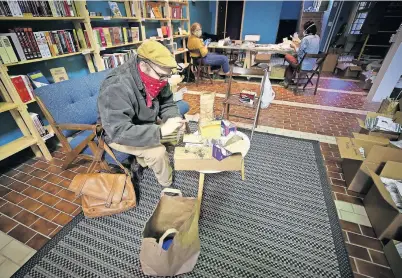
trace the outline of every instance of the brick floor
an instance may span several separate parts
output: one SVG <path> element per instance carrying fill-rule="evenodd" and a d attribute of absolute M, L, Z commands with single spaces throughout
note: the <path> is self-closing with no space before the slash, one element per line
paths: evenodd
<path fill-rule="evenodd" d="M 52 162 L 48 162 L 35 158 L 26 159 L 16 166 L 0 171 L 0 230 L 33 248 L 38 250 L 75 216 L 81 212 L 80 201 L 68 188 L 72 178 L 77 174 L 86 170 L 90 163 L 85 160 L 77 160 L 72 167 L 64 171 L 60 167 L 66 154 L 59 150 L 52 153 L 54 158 Z M 333 136 L 349 136 L 351 132 L 360 130 L 355 117 L 363 117 L 357 114 L 275 104 L 271 104 L 268 109 L 261 111 L 261 125 Z M 382 244 L 377 238 L 372 228 L 340 220 L 347 250 L 355 277 L 393 277 L 387 261 L 382 250 Z M 307 93 L 303 95 L 295 95 L 289 91 L 275 86 L 278 100 L 362 110 L 375 111 L 375 104 L 367 103 L 364 95 L 349 94 L 323 91 L 319 91 L 316 96 Z M 332 191 L 333 199 L 361 205 L 363 196 L 347 190 L 343 177 L 339 153 L 337 146 L 324 143 L 320 143 L 329 181 Z M 320 83 L 321 88 L 362 92 L 358 86 L 358 82 L 329 79 L 323 79 Z M 201 85 L 197 87 L 193 85 L 185 84 L 189 90 L 225 93 L 225 83 L 216 82 L 213 86 Z M 183 98 L 191 104 L 189 114 L 195 114 L 199 112 L 199 95 L 186 94 Z M 246 89 L 258 91 L 259 84 L 235 83 L 234 92 Z M 252 115 L 252 109 L 234 108 L 231 112 L 243 116 Z M 222 110 L 222 98 L 216 97 L 215 113 L 220 114 Z M 232 118 L 238 121 L 244 121 L 237 118 Z"/>

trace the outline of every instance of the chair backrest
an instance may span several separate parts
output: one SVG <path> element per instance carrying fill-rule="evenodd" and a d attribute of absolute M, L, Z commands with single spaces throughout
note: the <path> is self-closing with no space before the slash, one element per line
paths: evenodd
<path fill-rule="evenodd" d="M 258 42 L 260 39 L 260 35 L 245 35 L 245 39 L 244 39 L 245 41 Z"/>
<path fill-rule="evenodd" d="M 41 87 L 35 90 L 35 94 L 39 97 L 44 104 L 56 123 L 61 124 L 65 123 L 80 124 L 95 124 L 97 120 L 97 101 L 101 84 L 102 82 L 110 71 L 110 70 L 90 74 L 84 77 L 74 79 L 52 84 L 47 86 Z M 70 136 L 77 131 L 63 131 L 65 136 Z"/>
<path fill-rule="evenodd" d="M 261 69 L 247 69 L 240 67 L 234 67 L 232 64 L 231 68 L 229 78 L 228 88 L 226 94 L 226 98 L 228 98 L 230 96 L 231 92 L 231 87 L 233 76 L 233 74 L 244 75 L 246 76 L 263 77 L 265 73 L 265 70 Z"/>
<path fill-rule="evenodd" d="M 305 61 L 307 59 L 316 59 L 315 62 L 315 67 L 313 67 L 313 69 L 314 71 L 321 70 L 323 63 L 327 55 L 327 53 L 311 54 L 307 54 L 306 52 L 303 57 L 299 64 L 298 69 L 298 70 L 302 69 L 303 61 Z"/>

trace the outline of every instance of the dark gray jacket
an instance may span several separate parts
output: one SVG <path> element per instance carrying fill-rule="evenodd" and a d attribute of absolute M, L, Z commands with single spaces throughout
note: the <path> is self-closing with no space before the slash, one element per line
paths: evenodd
<path fill-rule="evenodd" d="M 102 125 L 106 134 L 106 142 L 137 147 L 153 146 L 160 143 L 161 136 L 160 127 L 155 123 L 158 116 L 164 121 L 169 118 L 176 117 L 181 117 L 177 106 L 173 100 L 173 96 L 168 84 L 153 101 L 153 105 L 149 109 L 146 104 L 144 87 L 139 75 L 137 67 L 137 61 L 136 56 L 122 65 L 117 68 L 113 69 L 102 83 L 98 100 L 98 114 Z"/>

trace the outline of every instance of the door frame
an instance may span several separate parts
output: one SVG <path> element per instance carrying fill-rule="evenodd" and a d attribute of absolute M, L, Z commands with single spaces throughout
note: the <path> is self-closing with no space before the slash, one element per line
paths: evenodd
<path fill-rule="evenodd" d="M 244 18 L 245 11 L 246 7 L 246 1 L 248 0 L 244 0 L 243 3 L 242 17 L 241 21 L 240 36 L 240 40 L 243 40 L 242 37 Z M 217 32 L 217 26 L 218 14 L 218 10 L 219 0 L 216 0 L 216 4 L 215 19 L 215 35 Z M 228 2 L 231 0 L 226 0 L 227 4 L 226 5 L 225 22 L 225 26 L 224 30 L 226 34 L 226 26 L 227 16 Z"/>

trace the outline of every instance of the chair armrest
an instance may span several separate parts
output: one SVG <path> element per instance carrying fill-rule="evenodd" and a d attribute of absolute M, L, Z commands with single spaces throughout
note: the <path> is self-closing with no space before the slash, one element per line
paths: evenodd
<path fill-rule="evenodd" d="M 93 129 L 97 126 L 96 125 L 82 124 L 56 124 L 56 127 L 62 130 L 95 130 Z"/>

